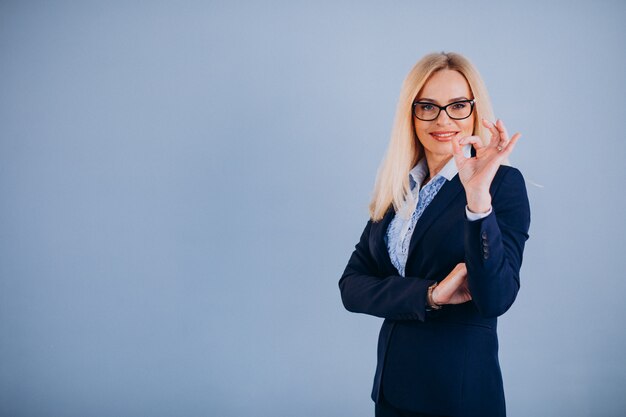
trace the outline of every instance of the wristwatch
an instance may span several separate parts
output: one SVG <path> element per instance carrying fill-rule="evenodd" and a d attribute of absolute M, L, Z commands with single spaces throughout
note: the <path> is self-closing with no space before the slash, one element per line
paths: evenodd
<path fill-rule="evenodd" d="M 432 294 L 435 288 L 437 287 L 438 283 L 436 283 L 428 287 L 427 296 L 427 303 L 428 307 L 432 310 L 438 310 L 442 308 L 442 306 L 435 303 L 432 297 Z"/>

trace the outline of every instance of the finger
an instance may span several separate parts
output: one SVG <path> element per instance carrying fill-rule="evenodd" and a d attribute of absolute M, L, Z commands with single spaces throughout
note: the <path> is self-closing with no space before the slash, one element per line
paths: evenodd
<path fill-rule="evenodd" d="M 457 286 L 462 284 L 466 279 L 467 275 L 467 271 L 466 267 L 464 263 L 460 264 L 459 264 L 453 269 L 452 274 L 451 282 L 454 282 Z"/>
<path fill-rule="evenodd" d="M 502 120 L 498 119 L 495 126 L 498 130 L 500 134 L 501 140 L 506 141 L 510 140 L 509 139 L 508 132 Z"/>
<path fill-rule="evenodd" d="M 464 281 L 463 280 L 459 280 L 457 276 L 453 275 L 448 277 L 440 282 L 434 291 L 438 291 L 440 298 L 448 299 L 460 288 L 461 288 Z"/>
<path fill-rule="evenodd" d="M 501 154 L 505 158 L 509 156 L 512 152 L 517 142 L 521 137 L 522 135 L 519 133 L 515 133 Z"/>
<path fill-rule="evenodd" d="M 453 154 L 457 168 L 466 159 L 462 151 L 462 149 L 458 138 L 452 138 L 452 142 Z"/>
<path fill-rule="evenodd" d="M 451 287 L 455 288 L 459 285 L 458 281 L 463 279 L 466 274 L 466 268 L 464 262 L 456 265 L 453 269 L 440 283 L 441 286 L 442 284 L 447 288 Z"/>
<path fill-rule="evenodd" d="M 473 145 L 475 149 L 480 149 L 484 147 L 484 145 L 481 138 L 477 136 L 470 136 L 460 139 L 459 144 L 462 145 L 471 144 Z"/>
<path fill-rule="evenodd" d="M 481 118 L 484 127 L 488 128 L 489 129 L 493 123 L 488 120 L 483 118 L 482 120 Z"/>
<path fill-rule="evenodd" d="M 497 147 L 500 139 L 500 133 L 499 131 L 493 123 L 485 119 L 483 119 L 483 126 L 484 126 L 490 131 L 491 135 L 491 137 L 489 145 L 491 147 Z"/>

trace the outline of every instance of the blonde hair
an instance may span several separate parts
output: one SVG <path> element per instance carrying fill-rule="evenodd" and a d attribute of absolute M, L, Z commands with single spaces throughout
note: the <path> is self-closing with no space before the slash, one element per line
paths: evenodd
<path fill-rule="evenodd" d="M 446 52 L 428 54 L 416 63 L 407 76 L 402 86 L 387 152 L 379 168 L 371 202 L 369 206 L 370 216 L 373 221 L 380 221 L 392 204 L 396 212 L 411 196 L 409 182 L 409 172 L 422 157 L 423 150 L 415 133 L 413 121 L 412 105 L 419 92 L 433 73 L 445 69 L 455 70 L 462 74 L 468 83 L 476 103 L 474 109 L 474 135 L 480 136 L 484 143 L 489 141 L 489 131 L 482 126 L 481 119 L 493 120 L 493 111 L 486 87 L 478 71 L 468 59 L 458 53 Z"/>

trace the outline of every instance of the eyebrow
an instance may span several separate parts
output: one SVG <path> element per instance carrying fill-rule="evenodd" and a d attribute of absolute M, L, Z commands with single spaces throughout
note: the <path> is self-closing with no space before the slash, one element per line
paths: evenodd
<path fill-rule="evenodd" d="M 447 104 L 452 103 L 458 101 L 466 100 L 470 100 L 466 97 L 462 96 L 463 97 L 458 97 L 450 99 Z M 420 98 L 415 101 L 420 102 L 425 102 L 438 103 L 436 100 L 428 98 Z"/>

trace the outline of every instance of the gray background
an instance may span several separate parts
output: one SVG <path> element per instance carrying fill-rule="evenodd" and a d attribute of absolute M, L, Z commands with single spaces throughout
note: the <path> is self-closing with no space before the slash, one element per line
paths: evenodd
<path fill-rule="evenodd" d="M 427 52 L 449 50 L 465 53 L 481 70 L 492 96 L 497 115 L 523 136 L 511 160 L 527 178 L 533 218 L 517 303 L 500 321 L 501 361 L 510 416 L 617 416 L 626 413 L 626 387 L 624 281 L 626 151 L 624 147 L 626 4 L 620 1 L 531 3 L 429 1 L 364 2 L 45 2 L 1 1 L 0 12 L 0 416 L 373 416 L 370 393 L 380 319 L 344 311 L 336 283 L 367 219 L 367 206 L 376 171 L 387 143 L 401 82 L 415 61 Z"/>

